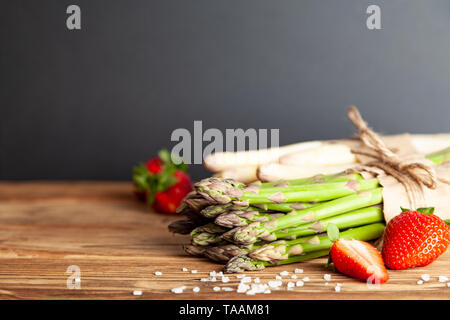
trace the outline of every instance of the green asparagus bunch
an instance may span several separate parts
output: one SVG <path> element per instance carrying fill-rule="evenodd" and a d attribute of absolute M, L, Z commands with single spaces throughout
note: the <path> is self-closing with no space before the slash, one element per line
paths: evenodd
<path fill-rule="evenodd" d="M 360 174 L 343 172 L 337 174 L 313 176 L 309 178 L 267 183 L 254 183 L 247 185 L 229 179 L 209 178 L 196 183 L 195 190 L 185 198 L 179 210 L 187 219 L 173 222 L 169 227 L 172 232 L 191 235 L 191 243 L 184 246 L 184 251 L 193 256 L 201 256 L 226 265 L 225 272 L 238 272 L 252 270 L 260 270 L 268 266 L 299 262 L 327 255 L 332 242 L 324 234 L 331 223 L 340 229 L 342 237 L 369 241 L 377 238 L 382 234 L 384 227 L 384 219 L 381 207 L 383 201 L 382 190 L 377 179 L 364 179 Z M 440 163 L 450 159 L 450 149 L 427 156 L 432 162 Z"/>

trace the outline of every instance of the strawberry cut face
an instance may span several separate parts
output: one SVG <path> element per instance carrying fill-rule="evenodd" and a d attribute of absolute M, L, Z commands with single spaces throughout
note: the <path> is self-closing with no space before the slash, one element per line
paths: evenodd
<path fill-rule="evenodd" d="M 389 276 L 383 262 L 380 252 L 373 246 L 367 242 L 356 240 L 350 240 L 340 239 L 333 244 L 330 253 L 333 263 L 337 270 L 342 273 L 357 279 L 365 281 L 369 280 L 373 283 L 385 283 L 389 278 Z"/>

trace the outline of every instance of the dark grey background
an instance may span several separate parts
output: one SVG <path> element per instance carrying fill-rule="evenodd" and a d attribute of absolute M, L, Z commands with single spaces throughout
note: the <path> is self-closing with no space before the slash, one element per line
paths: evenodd
<path fill-rule="evenodd" d="M 1 17 L 0 179 L 128 179 L 133 164 L 154 154 L 160 148 L 173 146 L 169 136 L 176 127 L 192 129 L 194 120 L 203 120 L 204 128 L 280 128 L 281 144 L 304 140 L 346 137 L 353 133 L 345 114 L 348 105 L 355 103 L 377 131 L 388 133 L 411 131 L 425 133 L 449 131 L 450 118 L 450 0 L 404 1 L 224 0 L 60 1 L 15 1 L 2 2 Z M 77 3 L 82 8 L 82 31 L 69 31 L 66 27 L 66 6 Z M 382 11 L 382 31 L 369 31 L 366 27 L 366 9 L 369 4 L 379 4 Z M 200 166 L 194 166 L 192 172 L 196 179 L 207 173 Z"/>

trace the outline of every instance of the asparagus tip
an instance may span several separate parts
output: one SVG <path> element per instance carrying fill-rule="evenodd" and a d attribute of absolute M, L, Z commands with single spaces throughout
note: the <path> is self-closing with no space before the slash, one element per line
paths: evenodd
<path fill-rule="evenodd" d="M 251 271 L 262 270 L 265 268 L 263 262 L 251 259 L 251 258 L 245 255 L 240 255 L 242 256 L 238 256 L 234 257 L 228 261 L 224 268 L 224 272 L 227 273 L 239 273 L 247 271 Z"/>

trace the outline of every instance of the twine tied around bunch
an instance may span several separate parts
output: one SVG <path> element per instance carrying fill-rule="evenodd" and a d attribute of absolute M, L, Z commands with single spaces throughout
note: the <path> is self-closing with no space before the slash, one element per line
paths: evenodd
<path fill-rule="evenodd" d="M 359 132 L 359 137 L 363 144 L 367 147 L 368 151 L 356 150 L 352 150 L 352 153 L 362 155 L 370 158 L 374 160 L 364 165 L 378 168 L 382 170 L 387 174 L 392 176 L 400 182 L 406 190 L 409 201 L 411 205 L 415 206 L 416 200 L 418 196 L 423 196 L 423 186 L 431 189 L 435 189 L 439 180 L 433 167 L 424 163 L 414 161 L 410 161 L 402 159 L 396 154 L 389 149 L 381 139 L 379 135 L 369 128 L 367 123 L 363 119 L 355 106 L 351 106 L 348 111 L 348 116 Z"/>

